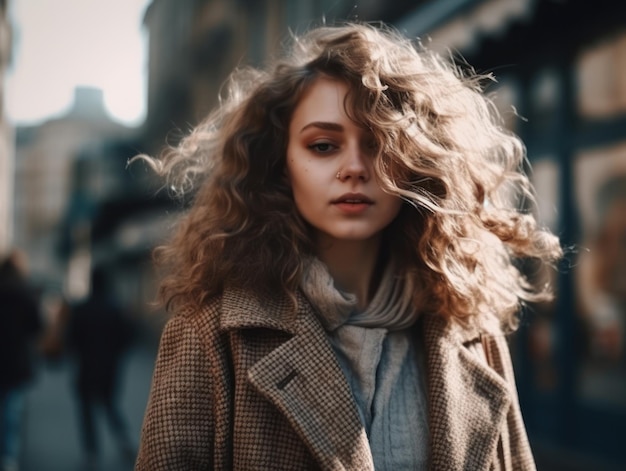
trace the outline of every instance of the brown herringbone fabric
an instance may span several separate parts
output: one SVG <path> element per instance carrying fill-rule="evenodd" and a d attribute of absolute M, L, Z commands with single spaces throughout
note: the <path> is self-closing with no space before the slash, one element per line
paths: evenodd
<path fill-rule="evenodd" d="M 169 321 L 163 333 L 135 469 L 139 471 L 180 470 L 373 470 L 371 452 L 349 388 L 315 313 L 303 296 L 299 298 L 299 311 L 293 314 L 288 300 L 264 299 L 239 290 L 230 289 L 199 312 L 179 313 Z M 421 324 L 428 368 L 431 469 L 436 471 L 473 470 L 534 470 L 534 464 L 520 414 L 506 341 L 496 327 L 487 333 L 469 332 L 447 325 L 439 318 L 424 315 Z"/>

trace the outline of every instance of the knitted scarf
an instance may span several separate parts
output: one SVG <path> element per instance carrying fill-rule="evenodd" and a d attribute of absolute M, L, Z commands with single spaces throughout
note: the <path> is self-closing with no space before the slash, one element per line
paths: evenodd
<path fill-rule="evenodd" d="M 373 298 L 365 310 L 361 311 L 357 310 L 357 300 L 355 295 L 341 291 L 336 286 L 325 264 L 315 257 L 310 262 L 305 271 L 301 287 L 305 295 L 313 305 L 317 307 L 321 318 L 321 322 L 327 331 L 333 331 L 340 326 L 346 324 L 364 327 L 378 327 L 385 328 L 391 331 L 404 329 L 412 325 L 416 320 L 418 312 L 413 303 L 414 285 L 410 280 L 397 274 L 397 264 L 392 261 L 386 266 L 378 288 Z"/>

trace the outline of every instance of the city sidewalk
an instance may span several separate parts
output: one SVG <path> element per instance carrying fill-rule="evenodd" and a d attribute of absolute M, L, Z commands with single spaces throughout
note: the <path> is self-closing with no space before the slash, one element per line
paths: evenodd
<path fill-rule="evenodd" d="M 75 401 L 69 361 L 62 361 L 53 365 L 40 364 L 37 377 L 28 394 L 22 452 L 21 471 L 83 471 L 78 424 L 77 406 Z M 122 370 L 120 396 L 120 406 L 128 422 L 130 435 L 136 445 L 138 439 L 149 390 L 156 352 L 156 347 L 151 347 L 141 344 L 133 348 L 128 354 Z M 98 471 L 119 471 L 132 470 L 132 465 L 119 454 L 103 415 L 99 415 L 98 428 L 101 450 L 101 457 Z"/>

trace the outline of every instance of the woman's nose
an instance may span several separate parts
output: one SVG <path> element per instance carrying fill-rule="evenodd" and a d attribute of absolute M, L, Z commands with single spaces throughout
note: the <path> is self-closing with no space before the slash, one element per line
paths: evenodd
<path fill-rule="evenodd" d="M 341 166 L 337 175 L 338 175 L 340 180 L 355 179 L 366 181 L 370 179 L 370 167 L 369 157 L 366 151 L 361 144 L 354 143 L 347 146 L 345 154 L 341 161 Z"/>

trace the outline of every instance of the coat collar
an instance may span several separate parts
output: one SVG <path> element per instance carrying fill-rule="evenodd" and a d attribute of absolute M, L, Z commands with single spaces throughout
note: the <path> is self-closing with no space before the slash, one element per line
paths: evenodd
<path fill-rule="evenodd" d="M 247 291 L 227 290 L 222 299 L 221 329 L 267 328 L 287 332 L 290 338 L 254 364 L 248 372 L 249 383 L 284 415 L 307 445 L 312 454 L 324 469 L 374 469 L 370 449 L 350 388 L 315 312 L 304 296 L 298 293 L 296 311 L 288 298 L 276 300 L 255 295 Z M 476 329 L 464 329 L 435 316 L 424 315 L 421 321 L 426 359 L 429 402 L 429 429 L 431 445 L 431 470 L 489 469 L 489 464 L 495 455 L 499 437 L 511 402 L 509 384 L 470 348 L 476 345 L 482 349 L 480 332 Z"/>
<path fill-rule="evenodd" d="M 282 331 L 292 335 L 297 333 L 296 321 L 300 313 L 295 309 L 291 300 L 286 296 L 267 296 L 240 288 L 229 287 L 225 289 L 222 298 L 222 312 L 220 322 L 220 329 L 225 331 L 234 329 L 263 328 Z M 298 306 L 303 306 L 301 295 L 297 300 Z"/>

